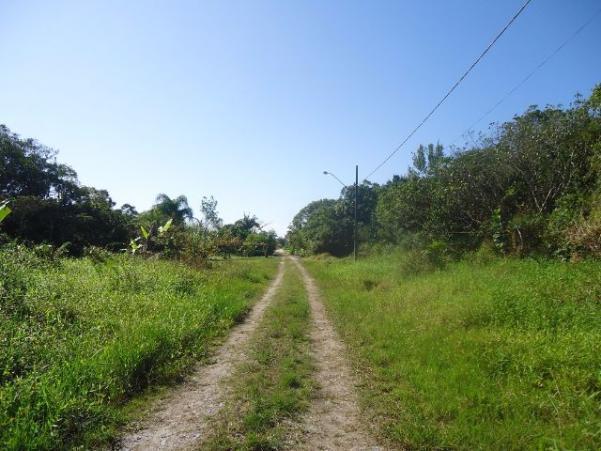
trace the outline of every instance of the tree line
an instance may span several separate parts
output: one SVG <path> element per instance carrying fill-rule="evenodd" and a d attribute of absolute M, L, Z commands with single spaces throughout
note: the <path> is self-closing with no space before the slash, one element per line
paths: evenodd
<path fill-rule="evenodd" d="M 487 246 L 502 254 L 528 255 L 539 254 L 568 258 L 577 258 L 588 255 L 601 256 L 601 85 L 597 85 L 587 99 L 577 96 L 567 108 L 559 106 L 531 107 L 511 120 L 494 126 L 490 135 L 478 137 L 472 144 L 457 148 L 446 149 L 440 144 L 421 145 L 414 153 L 412 166 L 403 176 L 396 175 L 382 186 L 365 180 L 358 187 L 358 235 L 361 246 L 397 245 L 451 255 L 457 255 Z M 292 221 L 287 236 L 290 246 L 295 252 L 328 253 L 338 256 L 348 255 L 352 250 L 354 187 L 343 188 L 339 199 L 324 199 L 312 202 L 299 211 Z"/>
<path fill-rule="evenodd" d="M 106 190 L 80 185 L 75 170 L 56 161 L 57 152 L 33 139 L 24 139 L 12 132 L 5 125 L 0 125 L 0 202 L 10 213 L 3 219 L 0 231 L 0 242 L 15 241 L 30 245 L 47 245 L 75 256 L 102 251 L 125 251 L 178 258 L 201 264 L 211 255 L 243 255 L 247 256 L 270 255 L 275 251 L 277 240 L 276 232 L 264 230 L 256 215 L 246 215 L 232 224 L 224 224 L 217 211 L 217 201 L 212 197 L 204 197 L 200 206 L 201 218 L 197 218 L 184 195 L 172 198 L 165 194 L 158 195 L 153 206 L 147 211 L 139 212 L 130 203 L 117 207 Z"/>

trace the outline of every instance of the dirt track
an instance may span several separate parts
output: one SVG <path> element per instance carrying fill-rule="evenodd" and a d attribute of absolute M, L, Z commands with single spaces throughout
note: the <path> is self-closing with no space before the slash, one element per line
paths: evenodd
<path fill-rule="evenodd" d="M 301 272 L 307 289 L 313 322 L 311 334 L 312 353 L 316 369 L 314 376 L 318 389 L 310 409 L 300 425 L 300 440 L 294 449 L 315 450 L 371 450 L 380 449 L 368 434 L 361 419 L 355 391 L 355 382 L 349 365 L 345 357 L 346 351 L 333 326 L 327 317 L 317 286 L 312 278 L 298 259 L 294 258 L 294 262 Z"/>
<path fill-rule="evenodd" d="M 241 364 L 246 358 L 247 342 L 256 328 L 266 308 L 276 293 L 282 281 L 284 268 L 283 262 L 280 262 L 277 275 L 265 294 L 255 305 L 243 323 L 234 327 L 228 339 L 219 349 L 210 363 L 199 367 L 184 384 L 180 386 L 169 396 L 161 400 L 152 413 L 140 426 L 137 430 L 124 436 L 120 444 L 120 450 L 166 450 L 197 448 L 205 432 L 209 418 L 220 410 L 227 396 L 227 387 L 221 382 L 231 374 L 233 368 Z"/>
<path fill-rule="evenodd" d="M 157 404 L 150 415 L 135 430 L 122 438 L 119 450 L 162 450 L 201 449 L 203 438 L 207 436 L 210 420 L 224 405 L 229 395 L 227 380 L 233 370 L 247 359 L 248 342 L 258 325 L 265 311 L 282 283 L 285 265 L 283 260 L 279 266 L 277 276 L 263 297 L 256 304 L 244 322 L 233 329 L 228 339 L 218 350 L 210 363 L 198 367 L 188 380 Z M 284 257 L 293 261 L 302 275 L 308 295 L 312 318 L 311 337 L 312 357 L 316 370 L 314 376 L 317 388 L 310 408 L 306 415 L 298 421 L 289 423 L 289 448 L 307 450 L 368 450 L 380 449 L 370 437 L 362 423 L 355 393 L 355 384 L 351 369 L 345 357 L 346 350 L 326 314 L 317 286 L 300 261 L 293 257 Z"/>

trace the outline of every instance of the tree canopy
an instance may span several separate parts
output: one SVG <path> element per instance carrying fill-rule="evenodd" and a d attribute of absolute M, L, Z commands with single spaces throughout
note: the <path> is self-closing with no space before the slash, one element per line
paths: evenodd
<path fill-rule="evenodd" d="M 451 252 L 461 253 L 489 242 L 501 253 L 544 253 L 564 256 L 599 252 L 601 243 L 601 86 L 597 86 L 587 101 L 578 96 L 568 108 L 549 106 L 542 108 L 534 106 L 512 120 L 496 126 L 491 136 L 483 138 L 475 145 L 462 148 L 445 149 L 440 143 L 418 147 L 413 156 L 413 165 L 404 176 L 395 176 L 382 187 L 365 181 L 358 188 L 358 229 L 361 243 L 409 243 L 424 246 L 434 242 L 441 243 Z M 328 252 L 334 255 L 343 255 L 351 252 L 354 187 L 343 188 L 339 199 L 314 201 L 299 211 L 290 225 L 288 237 L 291 247 L 311 252 Z"/>
<path fill-rule="evenodd" d="M 56 161 L 57 152 L 31 139 L 22 139 L 4 126 L 0 126 L 0 203 L 3 207 L 2 233 L 10 239 L 15 239 L 28 244 L 47 244 L 66 247 L 74 255 L 82 255 L 87 247 L 100 247 L 114 251 L 127 249 L 139 253 L 155 253 L 198 263 L 204 261 L 211 254 L 270 255 L 275 251 L 277 237 L 274 232 L 263 230 L 256 216 L 246 214 L 232 224 L 224 226 L 217 212 L 217 201 L 212 197 L 203 197 L 200 208 L 204 221 L 197 220 L 185 194 L 173 197 L 163 193 L 157 196 L 154 204 L 149 210 L 140 212 L 130 203 L 117 208 L 108 191 L 80 185 L 75 170 Z"/>

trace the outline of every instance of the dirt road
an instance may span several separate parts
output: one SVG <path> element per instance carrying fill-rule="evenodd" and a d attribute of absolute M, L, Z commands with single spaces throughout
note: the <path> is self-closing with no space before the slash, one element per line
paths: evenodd
<path fill-rule="evenodd" d="M 346 349 L 328 318 L 317 287 L 313 279 L 298 259 L 294 257 L 294 262 L 301 272 L 308 294 L 313 322 L 311 336 L 313 358 L 316 368 L 314 378 L 318 388 L 310 409 L 301 424 L 301 440 L 296 449 L 315 450 L 373 450 L 380 449 L 368 434 L 360 415 L 355 389 L 355 383 L 349 363 L 346 358 Z"/>
<path fill-rule="evenodd" d="M 241 364 L 245 359 L 246 344 L 257 326 L 266 308 L 276 293 L 282 281 L 284 268 L 283 262 L 280 262 L 277 275 L 265 294 L 256 304 L 244 322 L 234 327 L 229 337 L 213 357 L 212 362 L 199 367 L 186 382 L 177 388 L 173 393 L 158 404 L 151 415 L 146 419 L 138 430 L 124 436 L 120 446 L 120 450 L 170 450 L 195 448 L 201 441 L 210 417 L 219 411 L 223 405 L 227 395 L 227 387 L 221 382 L 232 373 L 233 368 Z"/>
<path fill-rule="evenodd" d="M 302 418 L 290 422 L 289 449 L 318 450 L 370 450 L 379 449 L 368 433 L 362 422 L 355 391 L 355 383 L 350 365 L 346 359 L 346 350 L 326 314 L 317 286 L 298 258 L 285 256 L 279 266 L 277 275 L 264 296 L 256 304 L 244 322 L 233 329 L 228 339 L 215 354 L 211 362 L 199 367 L 187 381 L 158 403 L 151 414 L 132 432 L 125 435 L 120 443 L 120 450 L 151 450 L 202 449 L 203 439 L 207 434 L 211 418 L 223 407 L 230 393 L 227 381 L 233 370 L 247 361 L 248 342 L 282 283 L 286 260 L 291 260 L 302 274 L 311 310 L 311 354 L 315 368 L 314 379 L 316 387 L 308 413 Z"/>

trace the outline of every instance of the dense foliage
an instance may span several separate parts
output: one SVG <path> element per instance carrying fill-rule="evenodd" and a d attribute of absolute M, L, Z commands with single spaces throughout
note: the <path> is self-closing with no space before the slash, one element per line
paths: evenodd
<path fill-rule="evenodd" d="M 0 249 L 0 449 L 69 449 L 78 444 L 87 449 L 113 435 L 113 427 L 120 421 L 123 403 L 149 385 L 168 381 L 179 376 L 188 365 L 206 355 L 209 345 L 242 316 L 273 274 L 277 263 L 272 259 L 241 259 L 218 265 L 210 271 L 197 271 L 175 262 L 106 253 L 78 259 L 65 259 L 11 244 Z"/>
<path fill-rule="evenodd" d="M 437 247 L 449 253 L 460 253 L 477 248 L 484 242 L 488 242 L 500 252 L 518 254 L 541 253 L 575 257 L 586 254 L 601 255 L 601 86 L 597 86 L 588 100 L 577 97 L 569 108 L 550 106 L 541 109 L 533 107 L 511 121 L 497 126 L 492 136 L 484 138 L 472 146 L 445 152 L 441 144 L 420 146 L 414 154 L 413 166 L 405 176 L 397 176 L 382 186 L 365 181 L 359 186 L 358 195 L 359 242 L 405 244 L 411 247 Z M 313 202 L 301 210 L 293 220 L 287 236 L 292 249 L 317 253 L 328 252 L 334 255 L 348 254 L 352 248 L 352 209 L 354 192 L 352 187 L 343 189 L 340 199 Z"/>
<path fill-rule="evenodd" d="M 253 296 L 260 292 L 275 268 L 274 260 L 237 260 L 225 265 L 216 262 L 212 271 L 195 271 L 191 267 L 207 266 L 209 257 L 237 255 L 270 256 L 276 248 L 276 233 L 265 231 L 255 216 L 247 215 L 233 224 L 223 225 L 214 198 L 203 198 L 201 209 L 203 219 L 196 219 L 186 197 L 159 194 L 150 210 L 139 212 L 130 203 L 117 208 L 107 191 L 81 185 L 74 170 L 56 161 L 57 152 L 33 140 L 22 138 L 0 125 L 0 448 L 5 449 L 61 449 L 81 445 L 86 449 L 113 436 L 115 427 L 121 421 L 124 403 L 147 386 L 179 377 L 188 364 L 204 356 L 209 344 L 243 316 Z M 68 255 L 84 258 L 64 258 Z"/>
<path fill-rule="evenodd" d="M 0 201 L 9 199 L 12 213 L 3 223 L 1 230 L 11 236 L 35 243 L 43 242 L 59 246 L 69 241 L 71 250 L 74 254 L 81 254 L 85 246 L 90 245 L 102 246 L 114 250 L 120 249 L 127 240 L 129 231 L 127 215 L 120 210 L 112 208 L 115 206 L 107 191 L 79 185 L 74 169 L 55 161 L 56 152 L 30 139 L 25 140 L 12 133 L 4 126 L 0 126 Z"/>
<path fill-rule="evenodd" d="M 204 264 L 210 255 L 228 256 L 235 254 L 249 256 L 270 255 L 275 251 L 277 237 L 273 231 L 264 231 L 256 217 L 247 215 L 233 224 L 224 225 L 217 211 L 217 201 L 211 197 L 203 199 L 200 209 L 204 220 L 196 219 L 185 195 L 172 198 L 165 194 L 159 194 L 152 208 L 140 213 L 129 203 L 117 208 L 107 191 L 81 185 L 73 168 L 56 162 L 57 152 L 31 139 L 22 139 L 4 126 L 0 126 L 0 205 L 12 214 L 4 219 L 1 231 L 11 239 L 30 244 L 43 244 L 60 247 L 72 255 L 81 255 L 96 248 L 117 251 L 127 249 L 134 252 L 181 259 L 195 265 Z M 170 220 L 169 233 L 163 233 L 159 230 Z"/>

